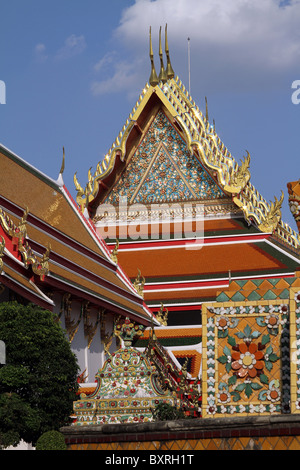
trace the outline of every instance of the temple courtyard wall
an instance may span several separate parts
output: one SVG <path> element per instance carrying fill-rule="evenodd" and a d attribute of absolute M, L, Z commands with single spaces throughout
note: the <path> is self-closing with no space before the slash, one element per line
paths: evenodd
<path fill-rule="evenodd" d="M 167 452 L 182 451 L 190 453 L 201 450 L 300 450 L 300 415 L 293 414 L 289 415 L 251 416 L 228 418 L 187 419 L 172 421 L 162 421 L 143 423 L 115 424 L 80 426 L 72 426 L 60 429 L 64 435 L 68 450 L 136 451 L 158 451 Z"/>

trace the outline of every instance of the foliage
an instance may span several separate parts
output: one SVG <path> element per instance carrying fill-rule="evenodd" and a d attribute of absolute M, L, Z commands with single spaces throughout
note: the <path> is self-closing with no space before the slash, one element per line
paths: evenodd
<path fill-rule="evenodd" d="M 36 445 L 36 450 L 44 450 L 48 451 L 55 450 L 67 450 L 67 448 L 63 434 L 58 431 L 54 430 L 53 430 L 43 433 L 38 439 Z"/>
<path fill-rule="evenodd" d="M 182 419 L 186 418 L 186 415 L 185 415 L 183 410 L 175 407 L 170 404 L 162 402 L 161 402 L 156 405 L 156 406 L 154 410 L 152 410 L 152 413 L 155 420 L 158 421 L 175 420 Z"/>
<path fill-rule="evenodd" d="M 31 437 L 31 433 L 34 429 L 37 433 L 40 426 L 40 420 L 38 411 L 33 409 L 25 400 L 21 398 L 15 393 L 2 393 L 0 396 L 0 447 L 15 446 L 19 443 L 21 436 L 25 441 L 29 442 Z"/>
<path fill-rule="evenodd" d="M 0 303 L 0 339 L 6 343 L 6 365 L 0 367 L 0 446 L 16 445 L 21 439 L 34 444 L 39 436 L 46 431 L 56 429 L 69 423 L 73 402 L 76 398 L 78 369 L 77 360 L 72 352 L 68 341 L 59 323 L 55 322 L 56 317 L 52 313 L 41 308 L 30 304 L 26 306 L 13 302 Z"/>

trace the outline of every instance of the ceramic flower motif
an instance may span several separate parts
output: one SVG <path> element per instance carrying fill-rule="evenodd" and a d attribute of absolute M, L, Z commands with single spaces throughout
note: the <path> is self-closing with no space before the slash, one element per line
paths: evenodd
<path fill-rule="evenodd" d="M 279 318 L 276 314 L 272 313 L 264 317 L 260 317 L 256 319 L 257 324 L 262 327 L 266 326 L 268 331 L 271 335 L 276 335 L 278 334 L 279 322 L 280 324 Z"/>
<path fill-rule="evenodd" d="M 241 398 L 240 393 L 244 392 L 248 398 L 252 395 L 253 391 L 260 390 L 263 386 L 269 384 L 269 379 L 265 372 L 271 372 L 274 363 L 280 358 L 274 353 L 272 345 L 270 344 L 270 334 L 263 335 L 260 342 L 256 342 L 261 335 L 259 331 L 252 331 L 251 327 L 248 325 L 241 331 L 234 334 L 241 340 L 238 343 L 233 336 L 227 335 L 227 341 L 231 348 L 226 345 L 223 349 L 223 355 L 218 358 L 218 361 L 225 366 L 226 372 L 232 374 L 228 381 L 229 386 L 235 387 L 231 393 L 233 400 L 237 402 Z"/>

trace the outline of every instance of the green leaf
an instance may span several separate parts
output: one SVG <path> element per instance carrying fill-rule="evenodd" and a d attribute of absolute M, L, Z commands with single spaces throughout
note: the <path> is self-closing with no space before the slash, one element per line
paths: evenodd
<path fill-rule="evenodd" d="M 224 355 L 220 357 L 219 356 L 218 360 L 220 363 L 225 364 L 228 362 L 227 356 Z"/>
<path fill-rule="evenodd" d="M 269 361 L 265 361 L 265 365 L 266 369 L 270 372 L 272 370 L 273 366 L 271 362 Z"/>
<path fill-rule="evenodd" d="M 245 393 L 248 399 L 249 397 L 250 399 L 250 395 L 251 396 L 253 392 L 251 384 L 247 384 L 245 388 Z"/>
<path fill-rule="evenodd" d="M 231 369 L 231 363 L 228 363 L 228 361 L 225 367 L 227 373 L 230 373 Z"/>
<path fill-rule="evenodd" d="M 256 320 L 257 324 L 262 327 L 263 326 L 265 326 L 265 321 L 264 317 L 258 317 Z"/>
<path fill-rule="evenodd" d="M 246 337 L 250 337 L 251 333 L 251 329 L 249 325 L 247 324 L 244 329 L 244 333 Z"/>
<path fill-rule="evenodd" d="M 219 391 L 225 390 L 226 392 L 228 389 L 228 385 L 224 382 L 220 382 L 219 385 Z"/>
<path fill-rule="evenodd" d="M 275 353 L 271 353 L 269 356 L 269 360 L 272 362 L 276 362 L 279 358 Z"/>
<path fill-rule="evenodd" d="M 245 334 L 242 332 L 238 332 L 234 334 L 236 335 L 239 339 L 241 339 L 245 338 Z"/>
<path fill-rule="evenodd" d="M 218 330 L 218 338 L 225 338 L 227 336 L 228 332 L 227 330 Z"/>
<path fill-rule="evenodd" d="M 270 343 L 270 336 L 269 334 L 267 335 L 263 335 L 261 343 L 263 344 L 261 345 L 264 345 L 268 343 L 269 341 Z"/>
<path fill-rule="evenodd" d="M 259 378 L 261 382 L 261 383 L 266 384 L 270 383 L 269 382 L 268 378 L 265 374 L 261 374 Z"/>
<path fill-rule="evenodd" d="M 258 331 L 254 331 L 251 335 L 252 338 L 257 338 L 262 334 Z"/>
<path fill-rule="evenodd" d="M 239 393 L 235 391 L 233 392 L 231 392 L 231 396 L 232 396 L 234 402 L 236 402 L 240 400 L 240 398 L 241 398 Z"/>
<path fill-rule="evenodd" d="M 270 355 L 273 351 L 273 349 L 271 345 L 269 346 L 268 346 L 266 350 L 266 354 Z"/>
<path fill-rule="evenodd" d="M 246 385 L 247 384 L 242 383 L 244 384 L 239 384 L 235 389 L 235 391 L 241 392 L 245 389 Z"/>
<path fill-rule="evenodd" d="M 231 385 L 235 385 L 235 384 L 237 380 L 237 379 L 236 375 L 234 375 L 228 379 L 228 383 L 229 387 Z"/>
<path fill-rule="evenodd" d="M 268 328 L 269 333 L 274 336 L 277 336 L 278 332 L 278 328 L 273 328 L 275 329 Z"/>
<path fill-rule="evenodd" d="M 229 335 L 228 334 L 228 338 L 227 340 L 230 346 L 234 347 L 235 345 L 236 347 L 236 342 L 235 338 Z"/>
<path fill-rule="evenodd" d="M 252 389 L 254 390 L 258 390 L 262 388 L 262 385 L 259 384 L 255 382 L 251 384 Z"/>

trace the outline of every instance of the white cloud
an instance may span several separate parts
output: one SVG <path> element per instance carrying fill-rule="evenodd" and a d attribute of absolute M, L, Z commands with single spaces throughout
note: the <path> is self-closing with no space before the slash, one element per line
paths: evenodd
<path fill-rule="evenodd" d="M 116 52 L 114 51 L 110 52 L 108 52 L 94 65 L 94 69 L 99 72 L 99 71 L 104 69 L 108 67 L 107 66 L 113 63 L 116 58 Z"/>
<path fill-rule="evenodd" d="M 40 43 L 36 45 L 34 51 L 35 57 L 38 62 L 44 62 L 46 61 L 48 57 L 46 53 L 46 46 L 42 43 Z"/>
<path fill-rule="evenodd" d="M 105 66 L 110 65 L 112 67 L 107 67 L 106 71 L 110 71 L 109 78 L 102 78 L 99 80 L 95 80 L 91 85 L 91 90 L 94 95 L 100 95 L 108 93 L 127 92 L 134 88 L 138 80 L 137 67 L 137 62 L 127 62 L 123 60 L 118 61 L 115 54 L 107 54 L 94 67 L 97 71 L 101 70 L 105 75 Z"/>
<path fill-rule="evenodd" d="M 187 74 L 187 38 L 191 37 L 191 58 L 192 80 L 198 81 L 203 88 L 237 89 L 261 87 L 270 85 L 276 86 L 284 74 L 298 69 L 300 61 L 300 0 L 281 1 L 277 0 L 136 0 L 134 4 L 124 11 L 115 36 L 137 54 L 144 54 L 144 71 L 140 70 L 148 80 L 148 69 L 145 70 L 148 58 L 148 36 L 149 26 L 152 26 L 153 47 L 156 52 L 155 60 L 158 68 L 158 35 L 159 27 L 168 24 L 168 35 L 172 64 L 175 71 L 180 77 Z"/>
<path fill-rule="evenodd" d="M 63 59 L 67 59 L 83 52 L 83 51 L 86 47 L 86 43 L 85 39 L 83 35 L 78 35 L 72 34 L 66 39 L 64 44 L 62 48 L 58 50 L 57 54 L 56 55 L 56 59 L 62 60 Z"/>

